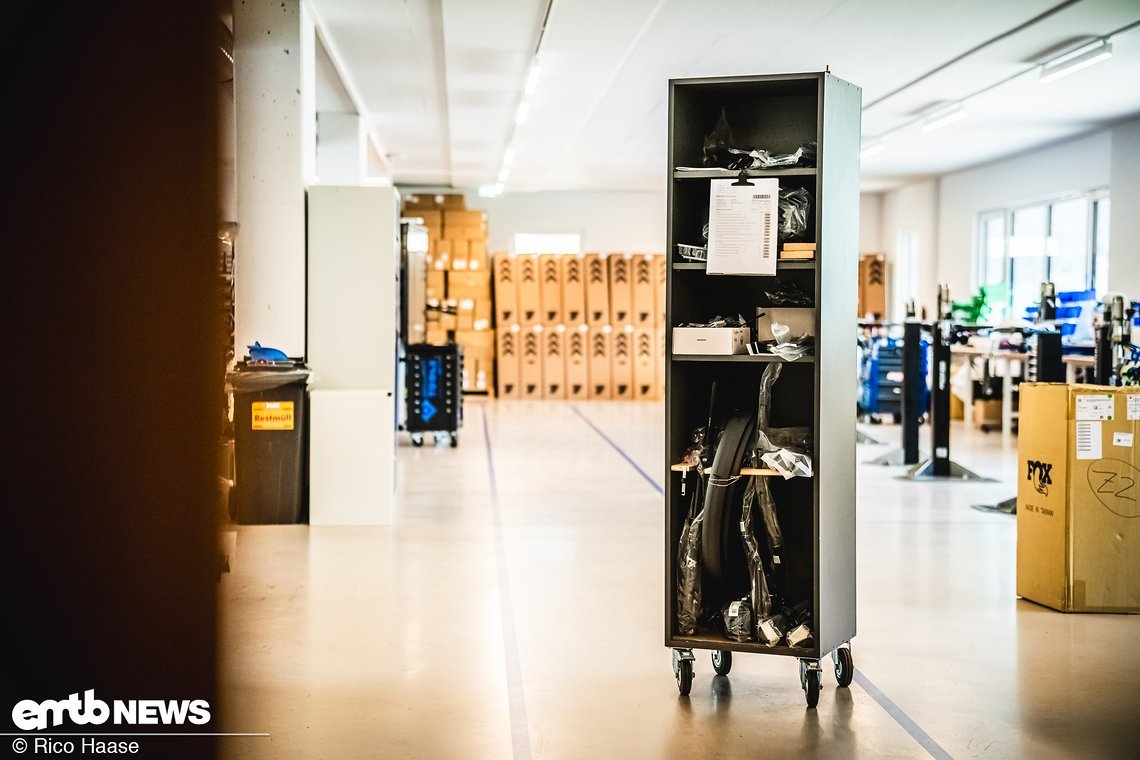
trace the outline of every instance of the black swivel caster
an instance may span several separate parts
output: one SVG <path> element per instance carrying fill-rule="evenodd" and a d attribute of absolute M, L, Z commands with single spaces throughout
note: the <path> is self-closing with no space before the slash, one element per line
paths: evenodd
<path fill-rule="evenodd" d="M 713 650 L 711 654 L 711 658 L 714 669 L 717 675 L 724 676 L 728 675 L 732 666 L 732 652 L 728 650 Z"/>
<path fill-rule="evenodd" d="M 799 665 L 801 686 L 805 693 L 805 698 L 808 708 L 815 708 L 818 704 L 822 681 L 822 673 L 818 660 L 799 659 Z"/>
<path fill-rule="evenodd" d="M 674 649 L 672 653 L 673 663 L 673 669 L 679 693 L 682 697 L 690 694 L 693 677 L 693 667 L 694 657 L 691 650 L 682 650 Z"/>
<path fill-rule="evenodd" d="M 414 447 L 422 447 L 424 443 L 424 438 L 422 434 L 418 433 L 412 433 L 411 436 L 411 441 Z"/>
<path fill-rule="evenodd" d="M 450 448 L 458 448 L 458 432 L 450 432 Z"/>
<path fill-rule="evenodd" d="M 836 679 L 839 687 L 847 688 L 852 682 L 854 669 L 853 664 L 853 658 L 849 646 L 844 645 L 836 649 L 832 654 Z"/>

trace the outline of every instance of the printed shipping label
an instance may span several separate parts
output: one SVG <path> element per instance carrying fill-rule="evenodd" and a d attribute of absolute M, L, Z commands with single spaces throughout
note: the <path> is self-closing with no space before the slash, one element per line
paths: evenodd
<path fill-rule="evenodd" d="M 294 430 L 294 402 L 289 401 L 285 402 L 252 402 L 252 430 Z"/>
<path fill-rule="evenodd" d="M 1127 401 L 1127 420 L 1140 420 L 1140 393 L 1130 393 L 1126 395 Z"/>
<path fill-rule="evenodd" d="M 1120 447 L 1133 447 L 1133 434 L 1129 433 L 1115 432 L 1113 439 L 1113 445 Z"/>
<path fill-rule="evenodd" d="M 1076 420 L 1083 421 L 1111 420 L 1113 416 L 1113 399 L 1110 395 L 1090 394 L 1084 394 L 1076 396 Z"/>
<path fill-rule="evenodd" d="M 1102 458 L 1102 446 L 1101 423 L 1097 421 L 1078 421 L 1076 425 L 1076 460 L 1098 459 Z"/>

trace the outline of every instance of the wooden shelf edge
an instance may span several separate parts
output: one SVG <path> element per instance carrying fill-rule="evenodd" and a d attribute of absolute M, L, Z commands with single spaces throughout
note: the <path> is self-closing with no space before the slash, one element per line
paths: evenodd
<path fill-rule="evenodd" d="M 748 170 L 747 177 L 752 178 L 775 178 L 791 176 L 815 176 L 819 173 L 817 167 L 787 167 L 779 168 Z M 674 179 L 733 179 L 739 176 L 740 172 L 735 170 L 719 169 L 680 170 L 674 169 L 672 175 Z"/>
<path fill-rule="evenodd" d="M 738 475 L 743 476 L 772 476 L 783 477 L 779 471 L 769 468 L 759 468 L 743 467 Z M 687 472 L 694 469 L 694 468 L 679 464 L 674 464 L 670 466 L 670 470 L 674 472 Z"/>
<path fill-rule="evenodd" d="M 777 273 L 781 270 L 806 270 L 816 268 L 816 260 L 800 259 L 792 259 L 777 262 Z M 675 270 L 704 271 L 707 269 L 707 264 L 700 262 L 685 262 L 673 261 L 671 267 Z M 713 276 L 736 276 L 755 277 L 770 276 L 768 275 L 710 275 Z"/>
<path fill-rule="evenodd" d="M 741 363 L 760 363 L 779 362 L 791 364 L 806 364 L 814 362 L 814 355 L 802 357 L 794 360 L 786 360 L 775 354 L 765 354 L 753 355 L 749 354 L 715 355 L 672 354 L 670 359 L 680 362 L 718 362 Z"/>

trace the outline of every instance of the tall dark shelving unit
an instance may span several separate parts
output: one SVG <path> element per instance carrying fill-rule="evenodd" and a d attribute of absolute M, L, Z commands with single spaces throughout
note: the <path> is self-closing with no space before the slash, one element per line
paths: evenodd
<path fill-rule="evenodd" d="M 771 426 L 812 428 L 814 478 L 770 479 L 783 536 L 788 591 L 811 603 L 814 640 L 810 647 L 796 648 L 732 641 L 716 628 L 699 629 L 694 635 L 680 635 L 677 622 L 677 547 L 690 499 L 681 493 L 683 474 L 671 470 L 689 446 L 692 431 L 706 422 L 712 381 L 716 381 L 720 419 L 734 408 L 755 409 L 758 386 L 767 362 L 783 360 L 776 356 L 673 356 L 671 329 L 667 337 L 666 406 L 666 595 L 665 644 L 674 650 L 674 671 L 683 694 L 685 667 L 691 684 L 694 649 L 711 649 L 718 672 L 727 671 L 723 664 L 726 651 L 797 656 L 809 705 L 815 705 L 806 679 L 816 678 L 815 699 L 819 690 L 820 659 L 831 653 L 839 676 L 841 653 L 850 678 L 850 640 L 855 634 L 855 406 L 857 395 L 855 344 L 851 330 L 856 309 L 859 162 L 861 89 L 826 72 L 670 80 L 668 247 L 672 261 L 667 279 L 667 318 L 669 326 L 740 313 L 749 318 L 763 301 L 764 276 L 708 276 L 704 264 L 681 261 L 676 245 L 702 245 L 701 228 L 707 220 L 711 179 L 735 179 L 739 173 L 727 170 L 678 171 L 677 167 L 701 166 L 703 138 L 713 130 L 723 107 L 734 134 L 734 145 L 760 147 L 773 152 L 790 152 L 813 138 L 817 144 L 816 167 L 748 171 L 748 177 L 778 177 L 781 189 L 804 187 L 813 195 L 806 239 L 817 244 L 814 261 L 778 261 L 776 276 L 814 294 L 815 353 L 785 365 L 772 393 Z M 724 589 L 713 589 L 708 601 L 718 605 L 729 598 Z"/>

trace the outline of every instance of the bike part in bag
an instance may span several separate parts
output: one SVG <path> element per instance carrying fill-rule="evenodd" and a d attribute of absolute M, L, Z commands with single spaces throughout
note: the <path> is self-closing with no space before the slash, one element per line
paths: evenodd
<path fill-rule="evenodd" d="M 727 151 L 733 140 L 732 130 L 728 122 L 725 110 L 722 106 L 722 111 L 712 132 L 704 137 L 702 149 L 702 161 L 704 166 L 711 167 L 721 167 L 726 166 L 732 161 L 732 155 Z"/>
<path fill-rule="evenodd" d="M 679 632 L 683 635 L 693 635 L 702 611 L 701 567 L 700 552 L 704 513 L 703 508 L 703 477 L 698 479 L 691 498 L 689 513 L 683 525 L 678 546 L 677 563 L 678 584 L 677 611 L 677 623 Z"/>
<path fill-rule="evenodd" d="M 705 497 L 706 522 L 702 543 L 702 555 L 705 573 L 714 582 L 719 583 L 735 578 L 746 578 L 746 563 L 739 543 L 731 538 L 733 529 L 739 522 L 739 511 L 746 479 L 740 478 L 739 473 L 747 457 L 753 436 L 754 424 L 753 414 L 737 412 L 728 422 L 720 438 L 709 474 Z"/>
<path fill-rule="evenodd" d="M 758 543 L 753 528 L 753 507 L 755 499 L 755 483 L 751 481 L 744 497 L 740 527 L 741 535 L 749 571 L 750 595 L 755 621 L 769 617 L 771 613 L 771 598 Z"/>
<path fill-rule="evenodd" d="M 722 616 L 725 634 L 728 638 L 740 642 L 745 642 L 751 640 L 752 636 L 751 632 L 753 615 L 749 600 L 745 598 L 731 602 L 722 608 Z"/>
<path fill-rule="evenodd" d="M 794 282 L 777 279 L 761 291 L 770 306 L 779 307 L 809 307 L 813 305 L 813 297 L 805 292 Z"/>
<path fill-rule="evenodd" d="M 801 240 L 807 230 L 811 199 L 810 193 L 803 187 L 789 190 L 780 190 L 778 204 L 778 237 L 781 242 Z"/>

